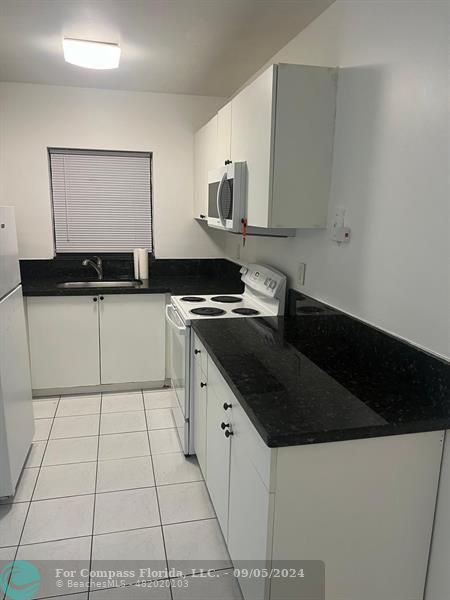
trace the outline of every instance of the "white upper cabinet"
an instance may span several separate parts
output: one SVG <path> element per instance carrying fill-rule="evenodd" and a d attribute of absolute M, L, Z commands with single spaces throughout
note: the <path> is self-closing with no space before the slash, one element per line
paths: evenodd
<path fill-rule="evenodd" d="M 245 88 L 232 100 L 231 155 L 233 162 L 246 160 L 248 181 L 247 202 L 248 226 L 268 228 L 312 228 L 325 227 L 330 187 L 335 114 L 336 84 L 336 70 L 331 68 L 282 64 L 273 65 Z"/>
<path fill-rule="evenodd" d="M 289 64 L 278 64 L 270 67 L 241 91 L 219 111 L 217 115 L 195 134 L 195 183 L 194 218 L 207 214 L 208 192 L 208 170 L 220 167 L 227 160 L 247 163 L 247 219 L 249 228 L 271 229 L 271 235 L 277 235 L 277 230 L 291 236 L 300 228 L 324 228 L 326 224 L 331 178 L 336 99 L 337 69 Z"/>
<path fill-rule="evenodd" d="M 217 133 L 218 117 L 216 115 L 195 134 L 194 141 L 194 218 L 203 219 L 207 217 L 208 197 L 208 171 L 217 167 Z"/>
<path fill-rule="evenodd" d="M 230 102 L 217 112 L 217 141 L 216 164 L 214 168 L 217 168 L 224 165 L 226 160 L 231 160 L 231 133 L 232 111 L 232 103 Z"/>
<path fill-rule="evenodd" d="M 272 116 L 275 90 L 274 86 L 275 68 L 270 68 L 239 93 L 232 101 L 231 154 L 232 162 L 247 161 L 247 217 L 249 226 L 262 227 L 270 227 L 269 200 L 270 196 L 271 168 L 271 146 L 273 122 Z"/>

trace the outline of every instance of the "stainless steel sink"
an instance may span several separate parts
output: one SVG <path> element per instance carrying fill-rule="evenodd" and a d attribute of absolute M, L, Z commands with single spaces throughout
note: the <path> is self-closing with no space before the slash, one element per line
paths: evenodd
<path fill-rule="evenodd" d="M 99 280 L 95 281 L 72 281 L 57 283 L 57 287 L 62 288 L 131 288 L 136 288 L 142 286 L 142 281 L 138 280 Z"/>

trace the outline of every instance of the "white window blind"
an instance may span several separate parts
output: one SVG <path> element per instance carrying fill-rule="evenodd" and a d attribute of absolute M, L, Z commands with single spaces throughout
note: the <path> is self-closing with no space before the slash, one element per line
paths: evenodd
<path fill-rule="evenodd" d="M 137 247 L 146 248 L 153 253 L 152 217 L 151 153 L 56 149 L 52 148 L 49 150 L 56 253 L 91 252 L 129 252 Z"/>

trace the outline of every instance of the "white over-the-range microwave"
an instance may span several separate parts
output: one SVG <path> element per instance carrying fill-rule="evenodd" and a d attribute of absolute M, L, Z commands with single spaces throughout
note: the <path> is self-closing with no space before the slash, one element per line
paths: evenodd
<path fill-rule="evenodd" d="M 226 230 L 232 232 L 239 232 L 242 230 L 246 204 L 246 162 L 234 162 L 208 172 L 208 210 L 207 221 L 209 226 Z"/>
<path fill-rule="evenodd" d="M 250 235 L 277 237 L 295 236 L 295 229 L 247 226 L 247 162 L 230 162 L 224 166 L 208 171 L 208 209 L 207 220 L 208 226 L 234 233 L 243 233 L 245 228 L 246 233 Z"/>

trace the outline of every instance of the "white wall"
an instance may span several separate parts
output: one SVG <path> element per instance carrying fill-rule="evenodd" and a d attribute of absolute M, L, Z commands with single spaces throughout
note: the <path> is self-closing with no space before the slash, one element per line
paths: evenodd
<path fill-rule="evenodd" d="M 224 255 L 214 240 L 220 238 L 220 234 L 206 229 L 192 219 L 193 183 L 193 132 L 214 113 L 223 102 L 222 98 L 120 91 L 28 84 L 0 83 L 0 203 L 16 206 L 20 252 L 21 258 L 48 258 L 53 256 L 53 239 L 48 170 L 47 147 L 60 147 L 153 151 L 154 181 L 154 232 L 157 257 L 210 257 Z"/>
<path fill-rule="evenodd" d="M 296 238 L 287 240 L 248 238 L 245 249 L 240 249 L 240 260 L 268 262 L 289 274 L 291 285 L 433 352 L 450 357 L 449 334 L 449 169 L 448 88 L 448 3 L 431 0 L 418 1 L 338 0 L 275 56 L 271 62 L 288 62 L 342 67 L 339 79 L 330 217 L 338 206 L 345 207 L 352 234 L 351 243 L 340 247 L 330 240 L 328 231 L 298 231 Z M 306 286 L 300 289 L 295 283 L 299 261 L 307 263 Z M 235 259 L 239 256 L 237 238 L 227 235 L 228 254 Z"/>

